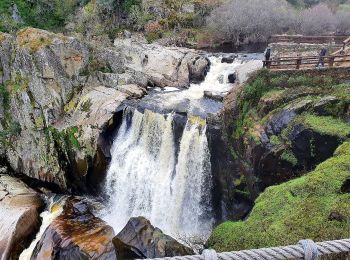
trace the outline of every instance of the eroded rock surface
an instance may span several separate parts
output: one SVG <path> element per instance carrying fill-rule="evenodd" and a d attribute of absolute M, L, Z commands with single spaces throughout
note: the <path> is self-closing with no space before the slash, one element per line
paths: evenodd
<path fill-rule="evenodd" d="M 131 218 L 122 231 L 113 239 L 113 243 L 116 249 L 118 259 L 143 258 L 169 257 L 173 256 L 190 255 L 194 254 L 193 250 L 181 244 L 171 237 L 165 234 L 159 229 L 153 226 L 150 221 L 143 217 L 139 217 L 135 218 Z"/>
<path fill-rule="evenodd" d="M 139 99 L 147 93 L 146 88 L 148 84 L 164 87 L 169 86 L 185 87 L 192 81 L 199 81 L 203 79 L 209 67 L 209 61 L 197 52 L 180 48 L 166 48 L 156 45 L 150 45 L 134 42 L 130 39 L 117 40 L 114 47 L 105 48 L 97 46 L 91 46 L 74 38 L 32 28 L 27 28 L 18 32 L 16 36 L 1 33 L 0 42 L 0 131 L 0 156 L 5 164 L 11 166 L 13 171 L 45 182 L 57 184 L 62 190 L 86 191 L 92 188 L 88 183 L 90 179 L 96 180 L 101 179 L 110 158 L 108 152 L 111 142 L 111 136 L 105 135 L 118 125 L 118 111 L 122 111 L 124 103 L 131 99 Z"/>
<path fill-rule="evenodd" d="M 134 40 L 130 38 L 125 39 L 116 39 L 114 44 L 119 51 L 124 55 L 126 69 L 141 73 L 151 84 L 162 87 L 170 86 L 171 87 L 187 87 L 192 82 L 197 82 L 203 80 L 206 74 L 209 69 L 210 63 L 208 59 L 194 50 L 184 48 L 164 47 L 154 44 L 144 44 Z"/>
<path fill-rule="evenodd" d="M 0 175 L 0 219 L 1 217 L 0 226 L 0 260 L 16 259 L 21 251 L 30 243 L 30 240 L 39 227 L 40 223 L 40 216 L 39 218 L 40 211 L 43 206 L 43 202 L 40 196 L 36 192 L 25 185 L 24 183 L 17 179 L 6 175 Z"/>
<path fill-rule="evenodd" d="M 89 209 L 86 203 L 77 198 L 71 198 L 66 201 L 62 214 L 55 219 L 46 230 L 35 248 L 31 259 L 60 259 L 64 260 L 79 259 L 86 259 L 111 260 L 116 259 L 116 256 L 112 242 L 114 235 L 113 229 L 100 219 L 94 216 Z"/>

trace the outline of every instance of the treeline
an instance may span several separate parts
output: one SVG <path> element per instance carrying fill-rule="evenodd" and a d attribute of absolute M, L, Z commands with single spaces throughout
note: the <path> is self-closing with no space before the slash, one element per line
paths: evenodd
<path fill-rule="evenodd" d="M 25 26 L 31 26 L 44 29 L 55 30 L 62 28 L 65 24 L 69 15 L 74 13 L 79 4 L 84 4 L 84 1 L 72 0 L 0 0 L 0 31 L 11 32 Z M 14 17 L 17 11 L 18 17 Z"/>
<path fill-rule="evenodd" d="M 114 39 L 119 33 L 125 29 L 139 32 L 143 32 L 149 42 L 165 39 L 176 39 L 173 41 L 165 42 L 165 44 L 181 44 L 181 41 L 208 44 L 213 44 L 230 41 L 237 45 L 245 43 L 266 41 L 270 35 L 283 33 L 313 35 L 334 33 L 341 34 L 350 34 L 350 0 L 344 0 L 190 0 L 0 0 L 0 31 L 13 32 L 25 26 L 30 26 L 58 32 L 73 33 L 79 33 L 86 37 L 106 37 L 110 40 Z"/>
<path fill-rule="evenodd" d="M 343 35 L 350 33 L 350 12 L 332 8 L 332 7 L 324 3 L 319 3 L 308 8 L 302 9 L 297 9 L 284 0 L 247 0 L 243 1 L 239 0 L 230 0 L 225 3 L 213 11 L 208 19 L 208 26 L 213 33 L 213 36 L 217 42 L 224 41 L 229 41 L 238 44 L 256 42 L 264 42 L 273 34 L 280 34 L 284 33 L 289 34 L 318 35 L 335 33 Z M 308 1 L 304 0 L 303 4 L 308 4 L 320 2 L 321 1 Z"/>

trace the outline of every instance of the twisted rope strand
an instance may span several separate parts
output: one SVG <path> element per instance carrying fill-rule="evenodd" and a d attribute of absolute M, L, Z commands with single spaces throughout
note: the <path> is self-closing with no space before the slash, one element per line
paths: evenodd
<path fill-rule="evenodd" d="M 153 258 L 153 260 L 224 260 L 260 260 L 295 259 L 314 260 L 318 259 L 318 256 L 330 254 L 337 254 L 346 252 L 350 252 L 350 238 L 340 240 L 317 242 L 316 243 L 311 240 L 301 240 L 297 245 L 293 245 L 277 247 L 246 250 L 230 252 L 217 253 L 213 250 L 204 250 L 202 255 L 196 255 L 182 256 L 159 258 Z"/>

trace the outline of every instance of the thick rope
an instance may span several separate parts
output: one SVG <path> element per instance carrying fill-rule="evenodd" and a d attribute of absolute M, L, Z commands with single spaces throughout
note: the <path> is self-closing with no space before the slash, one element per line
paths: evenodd
<path fill-rule="evenodd" d="M 155 258 L 153 259 L 184 260 L 261 260 L 294 259 L 313 260 L 317 260 L 319 256 L 323 255 L 345 253 L 350 253 L 350 239 L 346 239 L 320 242 L 315 243 L 311 240 L 302 240 L 296 245 L 277 247 L 246 250 L 230 252 L 218 253 L 214 250 L 204 250 L 202 255 L 195 255 L 171 257 L 159 258 Z"/>

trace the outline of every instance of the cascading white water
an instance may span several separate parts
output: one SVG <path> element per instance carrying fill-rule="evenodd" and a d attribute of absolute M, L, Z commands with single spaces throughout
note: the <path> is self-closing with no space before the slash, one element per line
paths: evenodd
<path fill-rule="evenodd" d="M 210 57 L 211 66 L 204 82 L 197 84 L 192 84 L 189 89 L 181 90 L 170 88 L 154 93 L 143 99 L 143 104 L 147 109 L 142 113 L 136 109 L 132 112 L 128 108 L 124 113 L 123 121 L 111 149 L 112 159 L 107 175 L 106 191 L 110 198 L 110 207 L 100 216 L 114 228 L 117 233 L 124 227 L 130 217 L 144 216 L 150 220 L 152 224 L 160 228 L 165 232 L 175 237 L 183 235 L 206 237 L 210 232 L 214 221 L 211 203 L 211 195 L 212 181 L 209 149 L 206 134 L 206 120 L 202 118 L 209 113 L 216 113 L 222 106 L 221 102 L 204 98 L 204 92 L 208 91 L 224 95 L 234 86 L 227 81 L 228 74 L 234 72 L 236 67 L 240 65 L 242 61 L 236 61 L 231 64 L 221 63 L 221 57 Z M 174 138 L 174 125 L 172 113 L 165 114 L 155 113 L 150 110 L 171 111 L 180 106 L 189 115 L 177 149 Z"/>
<path fill-rule="evenodd" d="M 66 197 L 62 196 L 58 201 L 53 201 L 54 197 L 50 198 L 50 203 L 49 208 L 41 213 L 40 216 L 42 220 L 42 225 L 41 223 L 40 229 L 35 238 L 31 243 L 30 246 L 23 251 L 22 252 L 19 257 L 19 260 L 30 260 L 33 254 L 33 252 L 38 242 L 39 242 L 43 235 L 46 230 L 53 221 L 62 213 L 63 209 L 63 205 Z"/>
<path fill-rule="evenodd" d="M 129 112 L 125 111 L 122 125 L 111 149 L 112 155 L 111 165 L 107 175 L 107 186 L 108 192 L 111 196 L 111 211 L 103 218 L 119 232 L 132 216 L 146 216 L 152 223 L 166 232 L 175 236 L 180 233 L 195 235 L 200 235 L 209 231 L 212 221 L 210 203 L 210 158 L 205 131 L 205 121 L 198 118 L 189 119 L 183 132 L 177 161 L 173 129 L 173 119 L 172 114 L 164 115 L 145 110 L 143 114 L 136 110 L 133 114 L 130 127 L 128 127 Z"/>

